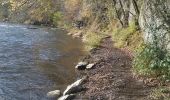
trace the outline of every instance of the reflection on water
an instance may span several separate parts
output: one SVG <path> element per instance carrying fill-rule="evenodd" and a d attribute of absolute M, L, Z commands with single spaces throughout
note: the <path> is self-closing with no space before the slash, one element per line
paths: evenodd
<path fill-rule="evenodd" d="M 78 60 L 81 56 L 85 54 L 82 49 L 82 43 L 78 40 L 72 39 L 71 37 L 64 34 L 65 32 L 61 30 L 53 30 L 49 28 L 39 27 L 36 29 L 29 29 L 26 27 L 38 27 L 36 26 L 29 26 L 21 25 L 7 24 L 1 23 L 0 26 L 0 100 L 48 100 L 46 97 L 46 93 L 51 90 L 58 89 L 63 89 L 70 83 L 74 81 L 75 75 L 74 65 Z"/>

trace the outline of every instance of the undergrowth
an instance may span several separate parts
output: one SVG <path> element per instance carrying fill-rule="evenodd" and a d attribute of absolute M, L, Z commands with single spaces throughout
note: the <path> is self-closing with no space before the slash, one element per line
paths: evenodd
<path fill-rule="evenodd" d="M 160 37 L 162 36 L 157 36 L 156 31 L 157 30 L 152 30 L 153 34 L 155 32 L 153 40 L 151 43 L 144 43 L 143 40 L 142 34 L 137 28 L 134 23 L 131 23 L 128 28 L 119 29 L 119 28 L 114 30 L 112 38 L 115 43 L 114 45 L 119 48 L 127 47 L 131 50 L 136 52 L 133 63 L 133 68 L 134 72 L 140 75 L 146 76 L 153 77 L 163 80 L 170 80 L 170 54 L 168 50 L 166 45 L 162 45 L 162 44 L 166 44 L 164 42 L 165 40 Z M 160 45 L 161 44 L 161 47 Z"/>
<path fill-rule="evenodd" d="M 136 52 L 133 63 L 133 68 L 134 72 L 140 75 L 146 76 L 153 77 L 163 80 L 170 80 L 170 54 L 167 49 L 166 46 L 160 46 L 160 43 L 162 43 L 165 41 L 162 39 L 157 37 L 161 37 L 155 35 L 152 43 L 144 43 L 143 40 L 142 34 L 137 28 L 134 23 L 130 23 L 129 27 L 121 29 L 116 29 L 114 30 L 112 38 L 115 43 L 114 45 L 119 48 L 127 47 L 131 50 Z M 154 33 L 154 30 L 153 31 Z"/>
<path fill-rule="evenodd" d="M 168 51 L 166 49 L 160 48 L 152 44 L 147 44 L 149 45 L 144 45 L 142 49 L 139 51 L 138 52 L 134 59 L 133 68 L 135 72 L 141 75 L 148 76 L 150 76 L 158 78 L 165 80 L 169 80 L 170 78 L 170 55 Z"/>
<path fill-rule="evenodd" d="M 52 20 L 54 25 L 56 26 L 61 25 L 62 21 L 62 18 L 63 16 L 61 12 L 58 11 L 56 12 L 52 15 Z"/>
<path fill-rule="evenodd" d="M 131 50 L 133 51 L 134 50 L 139 47 L 140 47 L 143 42 L 143 40 L 141 32 L 139 30 L 138 31 L 136 26 L 135 23 L 132 23 L 128 26 L 130 27 L 124 28 L 115 28 L 112 35 L 112 40 L 115 42 L 114 45 L 119 48 L 126 47 L 126 46 Z"/>
<path fill-rule="evenodd" d="M 86 49 L 89 50 L 93 48 L 95 48 L 99 46 L 101 41 L 105 36 L 105 35 L 99 33 L 87 32 L 84 38 L 84 41 L 86 45 Z"/>
<path fill-rule="evenodd" d="M 169 33 L 168 32 L 164 33 L 162 32 L 161 34 L 157 33 L 157 30 L 160 29 L 149 28 L 152 29 L 150 33 L 148 34 L 152 34 L 152 37 L 150 42 L 145 42 L 145 43 L 142 49 L 139 50 L 135 53 L 137 53 L 134 59 L 133 66 L 134 71 L 139 74 L 141 75 L 154 77 L 163 81 L 169 81 L 170 79 L 170 53 L 167 47 L 169 43 L 166 39 L 166 35 L 167 37 Z"/>
<path fill-rule="evenodd" d="M 149 99 L 154 100 L 170 100 L 170 87 L 160 87 L 158 88 L 153 90 L 149 96 Z"/>

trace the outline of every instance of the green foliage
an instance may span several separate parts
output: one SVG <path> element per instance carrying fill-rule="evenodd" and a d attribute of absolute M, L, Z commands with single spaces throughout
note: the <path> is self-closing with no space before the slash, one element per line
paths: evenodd
<path fill-rule="evenodd" d="M 134 35 L 139 33 L 136 33 L 136 31 L 137 27 L 136 27 L 135 23 L 132 23 L 128 26 L 130 27 L 125 28 L 121 29 L 123 28 L 117 29 L 114 30 L 112 38 L 114 42 L 115 40 L 115 43 L 116 41 L 115 46 L 119 47 L 123 47 L 129 45 L 127 44 L 131 41 L 130 38 Z M 137 36 L 136 38 L 138 38 Z"/>
<path fill-rule="evenodd" d="M 166 87 L 160 87 L 162 88 L 155 89 L 152 91 L 149 97 L 151 100 L 170 100 L 169 97 L 170 99 L 170 88 Z"/>
<path fill-rule="evenodd" d="M 170 56 L 169 52 L 165 49 L 159 47 L 154 44 L 147 44 L 149 45 L 145 45 L 142 50 L 138 51 L 138 52 L 134 60 L 134 66 L 133 64 L 134 71 L 141 75 L 145 75 L 149 76 L 147 75 L 154 77 L 158 77 L 164 80 L 166 79 L 170 79 Z"/>
<path fill-rule="evenodd" d="M 151 25 L 146 26 L 151 29 L 150 30 L 148 34 L 150 34 L 150 36 L 148 42 L 144 44 L 144 46 L 141 50 L 137 51 L 137 53 L 135 57 L 133 67 L 135 72 L 141 75 L 144 75 L 159 78 L 163 80 L 170 80 L 170 53 L 168 49 L 169 40 L 167 38 L 169 35 L 169 29 L 168 29 L 164 26 L 166 25 L 154 26 L 156 22 L 155 23 L 153 19 L 153 24 Z M 158 31 L 162 29 L 166 30 L 168 31 L 162 31 L 161 33 Z"/>
<path fill-rule="evenodd" d="M 89 32 L 85 35 L 85 39 L 86 47 L 88 50 L 96 47 L 100 45 L 101 39 L 105 37 L 105 35 L 99 33 L 95 33 Z"/>
<path fill-rule="evenodd" d="M 61 12 L 57 11 L 59 12 L 55 12 L 52 17 L 53 24 L 56 26 L 60 24 L 61 24 L 62 18 L 63 17 Z"/>

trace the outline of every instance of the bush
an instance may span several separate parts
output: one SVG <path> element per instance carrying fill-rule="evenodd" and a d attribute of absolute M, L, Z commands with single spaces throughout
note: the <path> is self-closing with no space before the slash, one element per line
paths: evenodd
<path fill-rule="evenodd" d="M 133 67 L 135 72 L 141 75 L 145 75 L 154 77 L 158 77 L 164 80 L 169 79 L 170 79 L 170 55 L 167 49 L 165 48 L 161 48 L 158 46 L 154 44 L 148 44 L 144 46 L 143 46 L 142 50 L 138 51 L 138 52 L 135 58 L 134 57 Z"/>
<path fill-rule="evenodd" d="M 114 29 L 113 36 L 112 36 L 113 41 L 115 41 L 115 46 L 120 48 L 121 47 L 127 46 L 130 45 L 130 41 L 131 43 L 134 43 L 134 39 L 136 40 L 137 39 L 137 41 L 135 41 L 135 42 L 137 42 L 138 44 L 137 45 L 141 43 L 138 43 L 139 40 L 141 42 L 142 38 L 140 37 L 141 36 L 140 33 L 137 31 L 137 28 L 136 26 L 135 23 L 131 23 L 129 26 L 129 27 L 125 28 L 122 29 L 122 28 L 118 29 L 116 28 Z M 135 37 L 134 37 L 135 36 Z M 133 38 L 132 37 L 133 37 Z M 134 45 L 134 44 L 133 45 Z"/>
<path fill-rule="evenodd" d="M 63 17 L 61 12 L 57 11 L 59 12 L 55 12 L 52 17 L 53 24 L 56 26 L 59 26 L 57 25 L 61 24 L 62 18 Z"/>
<path fill-rule="evenodd" d="M 141 75 L 145 75 L 158 78 L 164 80 L 170 80 L 170 52 L 167 47 L 168 47 L 169 41 L 166 39 L 168 35 L 169 36 L 168 30 L 167 28 L 167 32 L 161 32 L 161 35 L 159 32 L 160 29 L 165 29 L 163 25 L 162 25 L 159 27 L 154 28 L 152 24 L 151 26 L 147 26 L 151 29 L 149 32 L 150 35 L 151 33 L 150 39 L 146 42 L 141 50 L 137 51 L 137 53 L 134 59 L 133 66 L 135 72 Z"/>
<path fill-rule="evenodd" d="M 84 42 L 86 43 L 86 47 L 88 50 L 96 47 L 100 45 L 101 39 L 105 37 L 106 36 L 99 33 L 97 33 L 87 32 L 85 36 L 85 38 Z"/>
<path fill-rule="evenodd" d="M 170 96 L 170 87 L 161 87 L 157 89 L 154 89 L 149 96 L 149 99 L 154 100 L 169 100 Z"/>

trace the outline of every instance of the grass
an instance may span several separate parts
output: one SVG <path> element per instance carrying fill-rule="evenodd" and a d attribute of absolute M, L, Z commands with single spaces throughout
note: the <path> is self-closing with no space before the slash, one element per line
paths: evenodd
<path fill-rule="evenodd" d="M 155 45 L 148 44 L 144 46 L 143 47 L 140 51 L 138 51 L 134 59 L 133 64 L 133 70 L 138 74 L 144 76 L 149 76 L 157 78 L 163 81 L 169 81 L 170 79 L 170 55 L 166 49 L 160 48 L 159 47 Z"/>
<path fill-rule="evenodd" d="M 113 37 L 113 41 L 117 42 L 115 43 L 115 47 L 116 46 L 120 48 L 126 46 L 128 41 L 127 41 L 129 37 L 133 35 L 133 34 L 136 30 L 136 28 L 133 24 L 131 25 L 130 26 L 126 28 L 122 28 L 118 29 L 120 28 L 115 28 L 113 32 L 113 36 L 111 37 Z"/>
<path fill-rule="evenodd" d="M 105 35 L 99 33 L 87 32 L 84 38 L 84 41 L 86 45 L 86 49 L 88 50 L 92 50 L 90 49 L 95 48 L 99 46 L 101 41 L 105 36 Z"/>
<path fill-rule="evenodd" d="M 61 12 L 57 11 L 59 12 L 55 12 L 52 16 L 52 20 L 54 25 L 57 26 L 62 23 L 62 17 L 63 17 Z"/>
<path fill-rule="evenodd" d="M 135 50 L 141 46 L 143 42 L 142 34 L 141 32 L 137 30 L 137 28 L 134 23 L 131 23 L 129 26 L 129 27 L 121 29 L 115 28 L 112 34 L 112 38 L 114 42 L 115 40 L 115 44 L 114 45 L 119 48 L 127 47 L 131 50 L 133 50 L 131 51 Z"/>
<path fill-rule="evenodd" d="M 170 87 L 160 87 L 158 88 L 153 90 L 149 96 L 150 99 L 153 100 L 170 100 Z"/>

